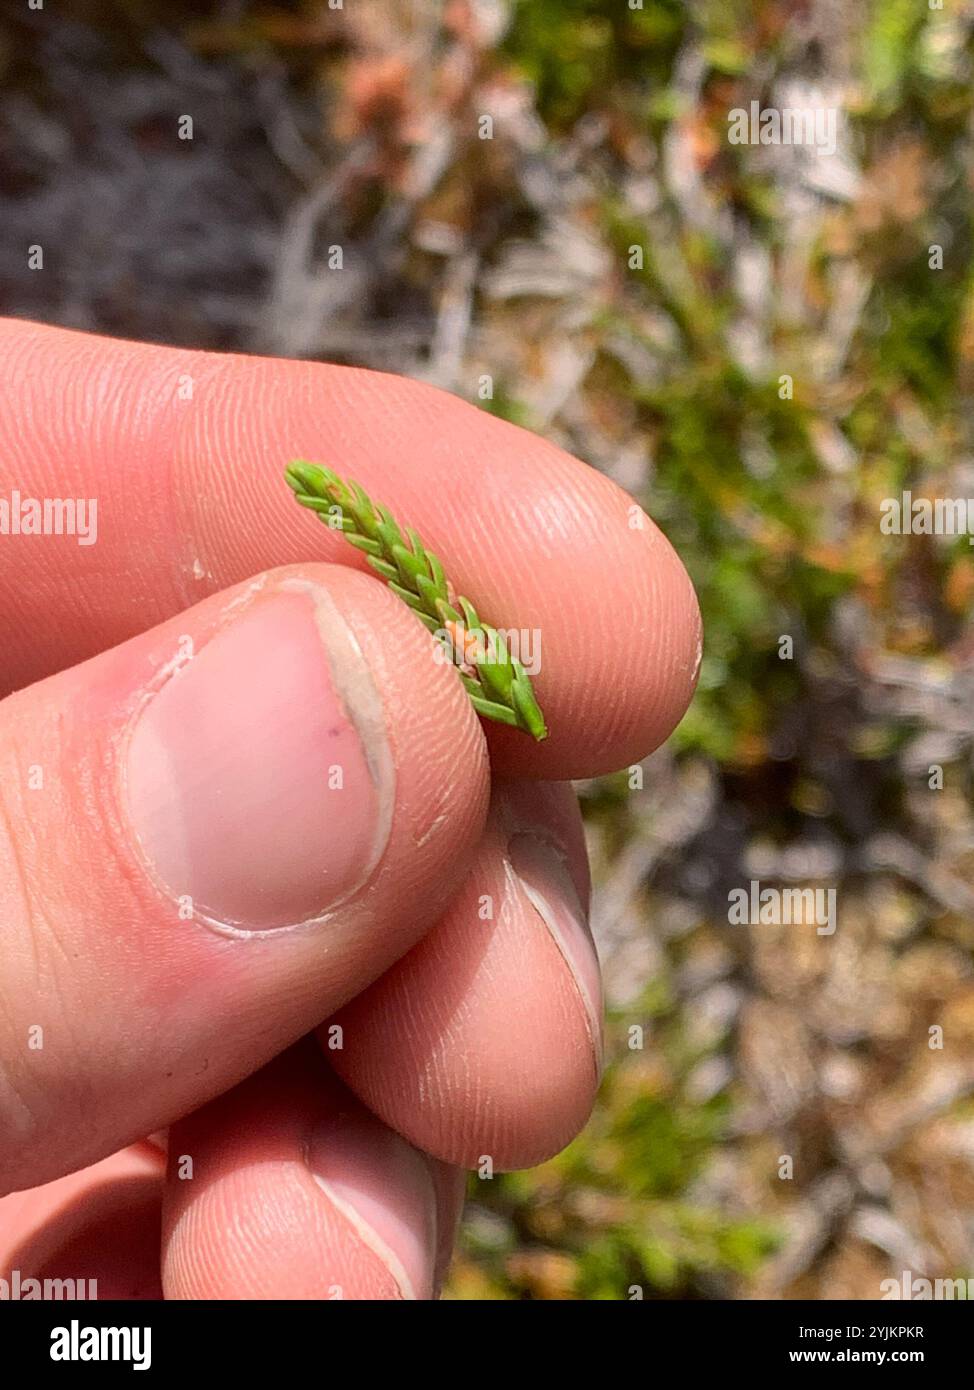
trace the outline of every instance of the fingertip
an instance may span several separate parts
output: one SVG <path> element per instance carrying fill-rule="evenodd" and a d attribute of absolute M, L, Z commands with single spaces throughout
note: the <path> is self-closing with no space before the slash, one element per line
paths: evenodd
<path fill-rule="evenodd" d="M 433 1297 L 437 1265 L 439 1188 L 428 1160 L 356 1103 L 326 1070 L 310 1048 L 297 1047 L 261 1073 L 174 1128 L 164 1207 L 162 1258 L 164 1291 L 169 1299 L 236 1299 L 393 1300 Z"/>
<path fill-rule="evenodd" d="M 27 791 L 27 765 L 44 767 L 44 796 L 32 796 L 30 817 L 0 816 L 0 902 L 12 930 L 0 935 L 0 955 L 13 1011 L 0 1066 L 15 1082 L 0 1094 L 0 1184 L 13 1188 L 53 1178 L 158 1128 L 246 1075 L 377 978 L 418 940 L 449 902 L 479 841 L 489 797 L 488 762 L 480 725 L 454 672 L 435 661 L 431 636 L 382 583 L 342 566 L 310 565 L 270 571 L 1 704 L 0 735 L 5 798 Z M 70 1034 L 74 1047 L 34 1049 L 28 1042 L 38 1024 L 55 1039 Z"/>
<path fill-rule="evenodd" d="M 532 1166 L 562 1149 L 587 1121 L 599 1081 L 601 1054 L 601 991 L 596 953 L 586 922 L 587 885 L 577 809 L 569 816 L 566 789 L 519 786 L 497 790 L 486 831 L 470 874 L 440 921 L 406 957 L 337 1015 L 343 1045 L 328 1057 L 347 1085 L 392 1128 L 442 1161 L 468 1168 L 502 1170 Z M 330 1029 L 319 1032 L 323 1046 L 329 1046 Z"/>

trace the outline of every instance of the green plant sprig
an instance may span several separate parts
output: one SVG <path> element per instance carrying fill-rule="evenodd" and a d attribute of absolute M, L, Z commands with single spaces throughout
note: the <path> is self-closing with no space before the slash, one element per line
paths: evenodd
<path fill-rule="evenodd" d="M 484 717 L 522 729 L 540 741 L 547 737 L 548 731 L 529 678 L 521 663 L 511 656 L 501 633 L 481 620 L 470 600 L 455 594 L 437 557 L 425 547 L 415 530 L 406 528 L 404 533 L 386 508 L 373 503 L 359 484 L 345 481 L 328 468 L 298 459 L 289 464 L 284 475 L 299 504 L 317 513 L 325 524 L 342 531 L 347 541 L 365 554 L 368 564 L 443 644 L 455 666 L 477 712 Z"/>

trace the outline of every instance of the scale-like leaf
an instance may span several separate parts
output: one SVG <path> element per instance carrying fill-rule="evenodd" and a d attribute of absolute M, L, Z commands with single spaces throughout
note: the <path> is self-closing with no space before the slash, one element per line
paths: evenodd
<path fill-rule="evenodd" d="M 511 657 L 501 633 L 481 621 L 472 603 L 461 595 L 454 598 L 439 559 L 425 547 L 416 531 L 407 527 L 404 534 L 386 507 L 375 505 L 357 482 L 347 483 L 331 470 L 301 459 L 289 465 L 284 475 L 299 504 L 317 513 L 324 524 L 340 529 L 348 541 L 366 555 L 367 563 L 412 610 L 432 633 L 456 628 L 457 641 L 445 642 L 476 711 L 484 717 L 520 728 L 540 741 L 548 732 L 529 679 L 520 663 Z M 340 525 L 335 526 L 335 509 L 340 513 Z M 468 658 L 472 653 L 481 659 L 472 664 Z M 477 639 L 473 644 L 461 640 L 467 636 Z"/>

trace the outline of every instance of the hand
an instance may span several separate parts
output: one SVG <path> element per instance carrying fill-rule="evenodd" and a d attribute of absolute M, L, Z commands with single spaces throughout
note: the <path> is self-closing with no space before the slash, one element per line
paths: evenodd
<path fill-rule="evenodd" d="M 98 1278 L 98 1297 L 428 1297 L 449 1258 L 466 1166 L 531 1166 L 561 1148 L 584 1125 L 596 1090 L 601 1040 L 597 961 L 585 921 L 588 885 L 580 818 L 566 781 L 634 763 L 666 737 L 689 702 L 700 658 L 699 616 L 689 580 L 667 541 L 614 484 L 544 441 L 425 385 L 362 370 L 148 347 L 10 321 L 0 322 L 0 523 L 0 651 L 0 920 L 0 1193 L 0 1275 Z M 541 670 L 534 683 L 551 732 L 546 743 L 477 718 L 453 669 L 432 659 L 432 638 L 341 538 L 295 507 L 281 470 L 298 455 L 328 463 L 417 528 L 457 586 L 498 626 L 541 632 Z M 10 534 L 11 507 L 51 499 L 95 499 L 97 536 Z"/>

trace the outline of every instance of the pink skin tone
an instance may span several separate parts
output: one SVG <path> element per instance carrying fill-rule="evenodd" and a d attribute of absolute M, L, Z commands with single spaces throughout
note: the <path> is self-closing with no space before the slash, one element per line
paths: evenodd
<path fill-rule="evenodd" d="M 392 972 L 385 975 L 338 1014 L 346 1045 L 331 1057 L 332 1066 L 385 1122 L 444 1161 L 475 1169 L 486 1153 L 498 1169 L 529 1166 L 565 1146 L 584 1124 L 594 1099 L 601 1063 L 601 992 L 597 956 L 585 921 L 588 887 L 583 843 L 571 789 L 551 783 L 527 791 L 522 784 L 498 783 L 479 852 L 468 878 L 438 923 Z M 532 1149 L 528 1147 L 538 1109 L 546 1116 Z M 544 992 L 535 987 L 539 978 L 549 982 Z"/>
<path fill-rule="evenodd" d="M 348 897 L 361 883 L 385 846 L 389 818 L 381 814 L 380 800 L 390 801 L 394 792 L 370 766 L 360 733 L 340 697 L 318 629 L 319 622 L 334 621 L 333 608 L 319 619 L 313 590 L 295 588 L 257 606 L 246 622 L 234 622 L 207 644 L 199 655 L 179 668 L 147 704 L 133 731 L 126 761 L 127 798 L 132 826 L 150 865 L 173 896 L 190 895 L 198 912 L 215 922 L 257 931 L 303 922 Z M 267 756 L 271 730 L 274 758 Z"/>
<path fill-rule="evenodd" d="M 0 647 L 14 694 L 0 705 L 0 975 L 0 1219 L 0 1272 L 100 1278 L 100 1296 L 238 1297 L 431 1297 L 443 1275 L 459 1210 L 463 1168 L 488 1153 L 498 1168 L 529 1165 L 558 1150 L 584 1124 L 595 1095 L 601 1046 L 598 963 L 585 922 L 588 885 L 579 815 L 564 780 L 633 763 L 664 739 L 689 702 L 699 663 L 700 623 L 687 577 L 666 540 L 614 485 L 546 443 L 427 387 L 366 371 L 172 351 L 0 320 L 0 370 L 9 386 L 0 415 L 0 495 L 98 497 L 98 544 L 79 548 L 69 537 L 5 537 L 0 548 Z M 327 460 L 419 528 L 458 586 L 506 625 L 541 630 L 543 667 L 535 684 L 553 735 L 545 744 L 478 720 L 453 672 L 431 659 L 429 637 L 341 540 L 297 511 L 279 475 L 286 459 L 300 455 Z M 190 373 L 194 402 L 176 401 L 175 383 Z M 23 1039 L 40 1022 L 45 1047 L 28 1050 Z M 145 1137 L 168 1130 L 169 1160 Z"/>

